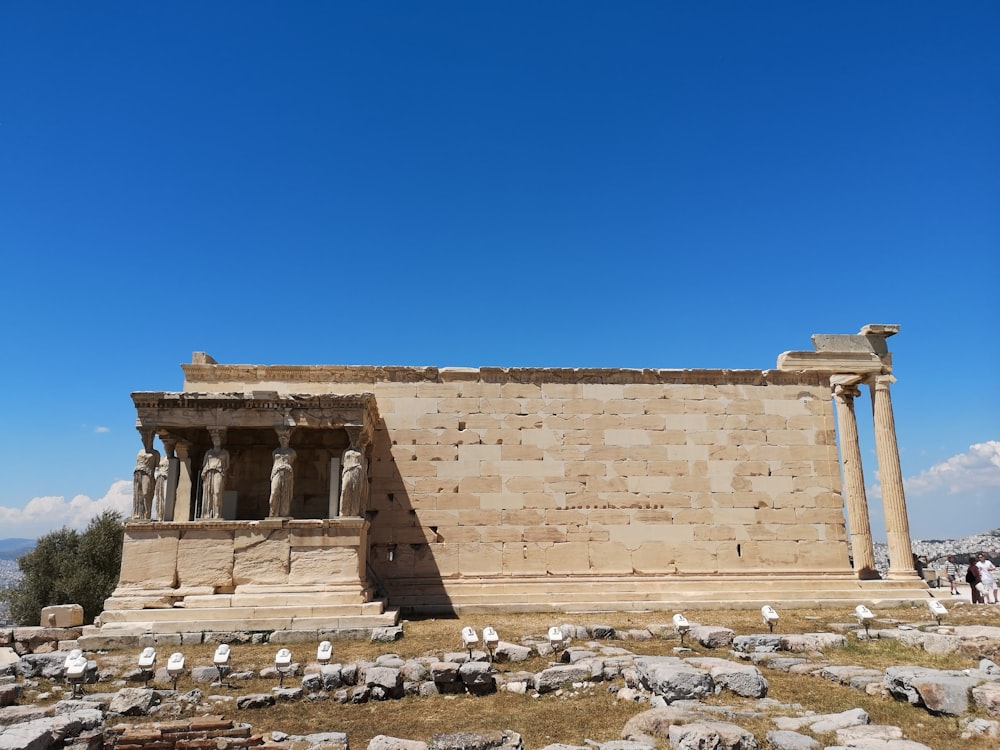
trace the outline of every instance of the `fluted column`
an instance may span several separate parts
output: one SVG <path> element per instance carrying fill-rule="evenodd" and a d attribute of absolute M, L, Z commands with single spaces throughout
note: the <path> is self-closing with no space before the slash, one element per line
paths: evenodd
<path fill-rule="evenodd" d="M 877 375 L 875 379 L 873 399 L 874 419 L 874 433 L 890 562 L 889 578 L 908 578 L 916 575 L 913 565 L 913 558 L 900 462 L 889 388 L 895 378 L 890 375 Z"/>
<path fill-rule="evenodd" d="M 854 404 L 854 399 L 860 394 L 855 384 L 861 379 L 856 376 L 835 376 L 830 380 L 833 384 L 840 441 L 840 454 L 844 480 L 844 486 L 854 568 L 860 579 L 880 578 L 875 566 L 872 538 Z"/>

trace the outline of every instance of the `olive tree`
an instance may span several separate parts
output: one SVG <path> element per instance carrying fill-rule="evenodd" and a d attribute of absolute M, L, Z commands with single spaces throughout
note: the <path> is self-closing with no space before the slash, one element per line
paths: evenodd
<path fill-rule="evenodd" d="M 34 549 L 17 560 L 23 577 L 19 586 L 3 592 L 2 596 L 9 603 L 11 619 L 22 625 L 38 625 L 42 607 L 60 604 L 78 604 L 83 607 L 85 622 L 90 622 L 102 611 L 104 599 L 108 598 L 116 585 L 120 569 L 123 534 L 122 518 L 117 512 L 107 511 L 92 519 L 83 533 L 66 527 L 40 537 Z"/>

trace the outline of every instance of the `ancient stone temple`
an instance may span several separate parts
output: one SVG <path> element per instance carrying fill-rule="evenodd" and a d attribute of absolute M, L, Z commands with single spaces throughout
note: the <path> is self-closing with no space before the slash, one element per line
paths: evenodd
<path fill-rule="evenodd" d="M 855 335 L 814 335 L 814 350 L 782 353 L 774 370 L 662 370 L 226 365 L 198 352 L 184 368 L 183 391 L 133 393 L 142 445 L 135 466 L 135 516 L 127 524 L 120 583 L 101 618 L 105 629 L 133 622 L 159 632 L 240 629 L 364 628 L 396 621 L 397 611 L 593 610 L 865 601 L 927 597 L 914 572 L 890 396 L 892 361 L 885 342 L 899 327 L 870 324 Z M 864 385 L 870 390 L 891 568 L 885 581 L 876 574 L 854 403 Z"/>

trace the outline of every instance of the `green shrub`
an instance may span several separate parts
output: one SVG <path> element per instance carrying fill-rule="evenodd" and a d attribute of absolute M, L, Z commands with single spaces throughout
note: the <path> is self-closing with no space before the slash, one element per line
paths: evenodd
<path fill-rule="evenodd" d="M 104 601 L 114 590 L 119 576 L 123 538 L 122 517 L 115 511 L 106 511 L 90 521 L 83 533 L 66 527 L 40 537 L 33 550 L 17 560 L 24 577 L 19 586 L 3 592 L 2 596 L 9 604 L 11 618 L 20 625 L 38 625 L 42 607 L 60 604 L 80 604 L 83 608 L 85 622 L 91 622 L 102 610 Z"/>

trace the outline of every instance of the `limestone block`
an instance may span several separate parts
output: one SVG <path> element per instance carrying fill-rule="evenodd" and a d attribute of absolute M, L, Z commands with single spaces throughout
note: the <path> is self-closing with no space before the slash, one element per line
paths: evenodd
<path fill-rule="evenodd" d="M 468 510 L 460 512 L 456 515 L 458 524 L 464 526 L 478 526 L 483 527 L 500 525 L 501 519 L 501 515 L 499 510 L 491 509 L 487 510 L 481 509 L 476 510 Z M 421 513 L 421 518 L 423 521 L 423 516 Z"/>
<path fill-rule="evenodd" d="M 506 461 L 535 461 L 542 460 L 544 456 L 542 449 L 538 446 L 524 445 L 514 445 L 502 444 L 499 460 Z"/>
<path fill-rule="evenodd" d="M 69 604 L 67 605 L 55 605 L 42 608 L 40 616 L 40 625 L 44 627 L 54 628 L 61 628 L 82 626 L 84 621 L 84 615 L 82 606 L 75 604 Z"/>
<path fill-rule="evenodd" d="M 548 547 L 545 551 L 546 569 L 549 574 L 568 574 L 587 570 L 589 563 L 589 544 L 584 542 L 563 542 Z"/>
<path fill-rule="evenodd" d="M 177 564 L 178 538 L 177 533 L 141 530 L 126 530 L 123 544 L 121 573 L 119 581 L 119 588 L 172 588 L 177 586 Z"/>
<path fill-rule="evenodd" d="M 491 511 L 498 511 L 519 509 L 524 507 L 525 499 L 525 495 L 513 492 L 502 492 L 500 493 L 484 493 L 479 496 L 480 500 L 479 507 L 484 510 Z"/>
<path fill-rule="evenodd" d="M 526 542 L 547 542 L 560 543 L 566 541 L 566 530 L 564 527 L 552 526 L 529 526 L 524 527 L 522 537 Z"/>
<path fill-rule="evenodd" d="M 547 572 L 545 551 L 551 544 L 524 544 L 516 542 L 503 544 L 502 559 L 502 571 L 504 575 L 545 575 Z"/>
<path fill-rule="evenodd" d="M 651 443 L 649 432 L 645 430 L 635 429 L 609 429 L 604 432 L 604 444 L 611 446 L 618 446 L 627 447 L 635 445 L 648 445 Z"/>
<path fill-rule="evenodd" d="M 517 542 L 522 541 L 523 527 L 503 526 L 483 527 L 481 534 L 481 542 L 486 543 L 499 542 L 504 543 Z"/>
<path fill-rule="evenodd" d="M 468 493 L 451 493 L 444 495 L 436 495 L 432 496 L 437 508 L 443 510 L 452 510 L 477 509 L 481 508 L 479 496 Z"/>
<path fill-rule="evenodd" d="M 199 586 L 228 587 L 233 585 L 234 544 L 232 533 L 226 530 L 192 529 L 182 532 L 177 547 L 177 567 L 178 585 L 183 586 Z"/>
<path fill-rule="evenodd" d="M 419 509 L 416 514 L 416 520 L 418 524 L 427 527 L 433 526 L 444 527 L 457 526 L 459 523 L 459 516 L 457 512 Z"/>
<path fill-rule="evenodd" d="M 468 543 L 474 543 L 480 541 L 480 531 L 478 527 L 464 526 L 457 526 L 438 527 L 437 533 L 437 537 L 440 541 L 451 544 Z"/>
<path fill-rule="evenodd" d="M 633 573 L 632 552 L 623 544 L 611 542 L 592 542 L 589 546 L 589 559 L 590 571 L 595 573 L 628 575 Z"/>
<path fill-rule="evenodd" d="M 462 575 L 484 575 L 488 576 L 499 575 L 502 569 L 502 551 L 503 545 L 499 543 L 488 544 L 484 543 L 473 543 L 469 544 L 458 544 L 458 558 L 459 570 Z"/>
<path fill-rule="evenodd" d="M 764 565 L 778 565 L 790 567 L 794 566 L 803 559 L 813 560 L 812 555 L 808 553 L 804 559 L 797 543 L 786 541 L 760 541 L 757 545 L 759 562 Z M 815 545 L 809 545 L 809 550 L 813 549 Z"/>
<path fill-rule="evenodd" d="M 461 479 L 457 482 L 457 488 L 459 492 L 466 493 L 498 493 L 502 491 L 502 485 L 501 476 L 468 476 Z"/>
<path fill-rule="evenodd" d="M 696 527 L 689 525 L 652 525 L 632 524 L 625 526 L 608 526 L 611 541 L 620 542 L 632 550 L 650 543 L 671 545 L 675 547 L 680 547 L 695 541 L 694 533 Z"/>
<path fill-rule="evenodd" d="M 332 547 L 328 548 L 291 548 L 290 553 L 290 560 L 288 580 L 289 584 L 300 584 L 357 583 L 360 577 L 360 563 L 357 550 L 349 547 Z"/>
<path fill-rule="evenodd" d="M 234 546 L 233 582 L 236 585 L 256 583 L 262 584 L 287 582 L 289 573 L 290 547 L 287 533 L 283 530 L 266 531 L 266 530 L 243 529 L 235 531 Z"/>
<path fill-rule="evenodd" d="M 668 574 L 678 572 L 677 556 L 682 551 L 676 546 L 663 542 L 649 541 L 632 550 L 632 564 L 635 572 L 641 574 Z"/>
<path fill-rule="evenodd" d="M 398 544 L 392 563 L 382 559 L 371 562 L 376 568 L 381 579 L 388 580 L 399 578 L 430 578 L 453 577 L 457 575 L 459 570 L 458 545 L 433 543 L 435 544 Z"/>

